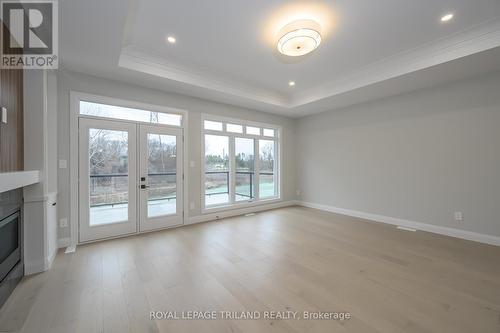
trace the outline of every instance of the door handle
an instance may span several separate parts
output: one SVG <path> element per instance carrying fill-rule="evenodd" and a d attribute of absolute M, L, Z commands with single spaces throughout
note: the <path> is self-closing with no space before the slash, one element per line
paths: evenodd
<path fill-rule="evenodd" d="M 140 184 L 140 188 L 143 189 L 149 188 L 149 186 L 147 185 L 142 184 L 141 186 Z"/>

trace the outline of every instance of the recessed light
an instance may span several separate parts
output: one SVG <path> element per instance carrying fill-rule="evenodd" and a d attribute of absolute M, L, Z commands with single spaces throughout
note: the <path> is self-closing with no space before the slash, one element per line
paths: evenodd
<path fill-rule="evenodd" d="M 288 85 L 289 83 L 289 86 L 295 86 L 295 81 L 289 81 Z"/>
<path fill-rule="evenodd" d="M 172 44 L 176 43 L 176 38 L 172 36 L 168 36 L 167 39 L 168 42 Z"/>
<path fill-rule="evenodd" d="M 441 22 L 446 22 L 451 20 L 454 16 L 452 13 L 449 13 L 441 17 Z"/>

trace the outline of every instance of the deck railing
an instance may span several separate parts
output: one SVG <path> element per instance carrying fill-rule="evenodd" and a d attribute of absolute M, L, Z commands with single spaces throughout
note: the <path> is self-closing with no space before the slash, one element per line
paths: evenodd
<path fill-rule="evenodd" d="M 119 179 L 128 177 L 128 174 L 118 173 L 111 173 L 109 174 L 96 174 L 90 175 L 90 187 L 91 193 L 95 193 L 98 186 L 102 187 L 111 186 L 117 190 L 113 195 L 119 195 L 120 192 L 128 192 L 128 186 L 126 181 L 121 184 L 117 184 L 116 181 L 112 183 L 112 179 Z M 254 182 L 255 172 L 249 171 L 235 171 L 236 177 L 241 176 L 249 176 L 248 183 L 243 181 L 244 185 L 248 184 L 249 192 L 242 193 L 241 190 L 236 189 L 235 195 L 252 199 L 254 198 Z M 222 175 L 224 186 L 227 190 L 212 192 L 205 192 L 206 196 L 210 196 L 224 194 L 229 194 L 230 172 L 228 171 L 206 171 L 204 175 Z M 161 173 L 149 173 L 147 177 L 170 176 L 176 176 L 177 172 L 165 172 Z M 111 205 L 111 206 L 128 202 L 118 200 L 115 202 L 106 198 L 106 203 L 98 204 L 92 204 L 91 206 Z M 169 200 L 176 199 L 176 196 L 167 196 L 163 197 L 157 197 L 149 199 L 150 201 L 159 200 Z M 260 172 L 259 175 L 272 176 L 273 172 Z M 100 182 L 110 182 L 106 185 L 98 184 Z M 122 191 L 119 190 L 120 185 L 124 187 Z M 102 193 L 107 196 L 110 193 Z"/>
<path fill-rule="evenodd" d="M 243 197 L 247 197 L 251 199 L 254 198 L 254 192 L 253 192 L 255 172 L 249 171 L 235 171 L 236 176 L 241 175 L 245 175 L 249 176 L 249 183 L 248 181 L 249 189 L 249 193 L 240 193 L 236 189 L 235 194 Z M 207 196 L 222 194 L 229 194 L 229 183 L 230 171 L 206 171 L 204 175 L 218 175 L 216 174 L 224 175 L 227 191 L 209 192 L 205 192 Z M 274 174 L 271 172 L 260 172 L 259 175 L 268 175 L 272 176 Z"/>
<path fill-rule="evenodd" d="M 96 174 L 90 175 L 90 191 L 96 196 L 100 194 L 95 192 L 98 187 L 112 187 L 117 190 L 115 193 L 110 193 L 113 195 L 119 196 L 121 192 L 128 192 L 128 183 L 125 181 L 129 174 L 117 173 L 112 173 L 108 174 Z M 106 196 L 105 203 L 91 204 L 92 207 L 101 206 L 112 206 L 127 203 L 127 201 L 119 198 L 113 200 L 109 198 L 109 193 L 101 193 Z M 178 174 L 175 172 L 162 172 L 160 173 L 149 173 L 147 177 L 170 176 L 175 176 Z M 176 196 L 158 196 L 160 197 L 149 198 L 148 201 L 171 200 L 176 198 Z M 126 179 L 122 184 L 116 182 L 117 179 Z M 108 184 L 103 185 L 104 181 Z M 121 185 L 123 188 L 119 189 Z"/>

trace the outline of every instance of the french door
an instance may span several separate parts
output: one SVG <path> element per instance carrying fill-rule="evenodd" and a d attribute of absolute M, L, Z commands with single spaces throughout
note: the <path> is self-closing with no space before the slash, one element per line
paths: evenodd
<path fill-rule="evenodd" d="M 178 225 L 183 223 L 182 130 L 163 126 L 138 124 L 129 122 L 84 118 L 79 118 L 79 241 L 83 242 L 106 238 L 114 237 Z"/>
<path fill-rule="evenodd" d="M 182 224 L 183 215 L 182 186 L 183 181 L 182 156 L 182 137 L 181 129 L 171 129 L 163 127 L 150 125 L 140 125 L 140 147 L 139 162 L 140 170 L 139 203 L 140 221 L 139 225 L 140 231 L 145 231 Z"/>

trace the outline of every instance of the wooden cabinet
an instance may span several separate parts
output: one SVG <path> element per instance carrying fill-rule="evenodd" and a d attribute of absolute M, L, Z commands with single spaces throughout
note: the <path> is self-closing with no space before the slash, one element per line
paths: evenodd
<path fill-rule="evenodd" d="M 0 69 L 0 107 L 7 107 L 7 123 L 0 122 L 0 172 L 16 171 L 23 170 L 23 70 Z"/>

